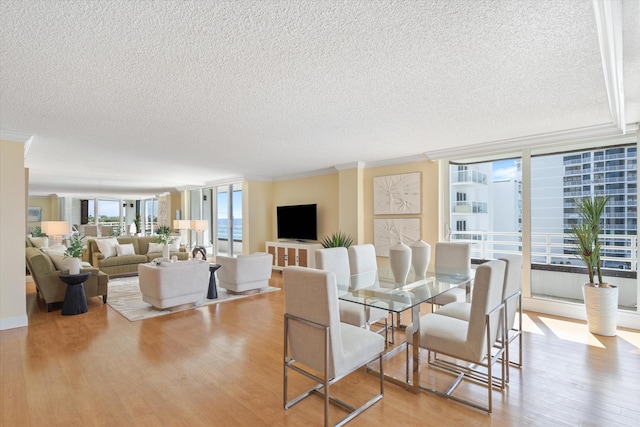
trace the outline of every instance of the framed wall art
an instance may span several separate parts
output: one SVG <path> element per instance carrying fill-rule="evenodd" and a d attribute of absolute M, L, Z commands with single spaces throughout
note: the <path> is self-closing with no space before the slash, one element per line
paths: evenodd
<path fill-rule="evenodd" d="M 421 214 L 421 172 L 415 172 L 413 173 L 392 175 L 376 177 L 373 178 L 374 215 L 397 214 Z"/>
<path fill-rule="evenodd" d="M 27 214 L 27 222 L 39 222 L 41 221 L 42 211 L 42 207 L 28 207 Z"/>
<path fill-rule="evenodd" d="M 390 219 L 374 219 L 374 244 L 377 256 L 389 256 L 389 248 L 397 244 L 401 241 L 409 246 L 420 239 L 420 218 L 392 218 Z"/>

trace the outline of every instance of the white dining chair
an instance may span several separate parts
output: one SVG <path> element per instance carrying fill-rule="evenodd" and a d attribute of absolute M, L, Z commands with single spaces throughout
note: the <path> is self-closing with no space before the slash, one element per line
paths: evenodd
<path fill-rule="evenodd" d="M 284 332 L 284 408 L 288 409 L 312 394 L 320 394 L 324 400 L 324 425 L 329 426 L 329 403 L 335 403 L 350 413 L 335 425 L 340 427 L 381 399 L 384 393 L 383 355 L 385 344 L 383 337 L 363 328 L 340 322 L 336 278 L 333 272 L 303 267 L 286 267 L 283 271 L 283 282 L 285 301 Z M 379 393 L 357 408 L 330 395 L 330 386 L 358 369 L 376 361 L 379 361 Z M 288 397 L 288 383 L 289 369 L 297 372 L 316 382 L 314 386 L 291 400 Z M 368 377 L 364 371 L 361 375 Z"/>
<path fill-rule="evenodd" d="M 434 265 L 436 274 L 446 274 L 458 271 L 471 269 L 471 249 L 469 244 L 452 242 L 436 242 L 435 261 Z M 465 288 L 454 288 L 434 298 L 432 306 L 442 306 L 454 302 L 463 302 L 467 301 L 467 292 Z"/>
<path fill-rule="evenodd" d="M 429 367 L 442 368 L 443 372 L 452 373 L 457 376 L 445 391 L 420 386 L 421 389 L 461 402 L 490 413 L 492 409 L 492 394 L 493 388 L 504 390 L 506 381 L 505 364 L 504 324 L 502 320 L 504 316 L 504 305 L 502 297 L 505 277 L 506 263 L 501 260 L 493 260 L 479 266 L 476 271 L 474 288 L 473 288 L 468 320 L 442 315 L 435 312 L 421 317 L 419 328 L 419 345 L 428 351 Z M 487 402 L 484 406 L 468 398 L 461 398 L 452 394 L 464 379 L 469 379 L 487 386 Z M 408 324 L 406 330 L 407 344 L 407 377 L 409 366 L 409 345 L 413 345 L 413 324 Z M 496 363 L 500 364 L 501 371 L 499 376 L 494 376 L 493 367 Z M 501 345 L 495 346 L 496 341 L 501 341 Z M 446 360 L 439 356 L 447 356 Z"/>

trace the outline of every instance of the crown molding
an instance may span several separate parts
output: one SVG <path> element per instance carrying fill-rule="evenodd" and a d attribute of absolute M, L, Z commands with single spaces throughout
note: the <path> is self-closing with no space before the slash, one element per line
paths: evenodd
<path fill-rule="evenodd" d="M 573 129 L 556 132 L 546 133 L 510 139 L 486 142 L 478 144 L 424 152 L 429 159 L 434 160 L 464 158 L 471 156 L 486 154 L 493 154 L 520 149 L 567 143 L 584 142 L 600 138 L 620 136 L 622 133 L 618 126 L 611 124 L 605 124 Z M 638 124 L 630 124 L 624 127 L 626 132 L 632 132 L 638 129 Z"/>
<path fill-rule="evenodd" d="M 23 133 L 5 130 L 0 130 L 0 140 L 4 140 L 24 143 L 24 159 L 26 159 L 31 145 L 33 140 L 34 135 L 30 134 Z"/>
<path fill-rule="evenodd" d="M 272 181 L 281 181 L 286 180 L 306 178 L 316 176 L 325 175 L 329 174 L 336 173 L 336 168 L 334 167 L 327 168 L 309 171 L 296 174 L 285 175 L 273 177 Z"/>
<path fill-rule="evenodd" d="M 337 170 L 340 171 L 352 169 L 357 168 L 363 168 L 365 167 L 365 163 L 361 161 L 356 161 L 358 162 L 352 162 L 336 165 L 333 167 Z"/>
<path fill-rule="evenodd" d="M 366 168 L 371 168 L 395 165 L 409 163 L 426 161 L 431 159 L 425 154 L 417 154 L 417 155 L 388 159 L 378 161 L 366 162 Z"/>
<path fill-rule="evenodd" d="M 621 0 L 593 0 L 595 14 L 605 83 L 611 115 L 614 123 L 622 132 L 626 133 L 625 119 L 623 73 L 623 46 L 622 23 L 622 11 Z"/>

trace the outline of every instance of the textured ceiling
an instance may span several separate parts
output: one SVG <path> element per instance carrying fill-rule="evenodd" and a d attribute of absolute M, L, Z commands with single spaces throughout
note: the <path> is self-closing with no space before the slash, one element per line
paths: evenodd
<path fill-rule="evenodd" d="M 139 196 L 241 176 L 264 179 L 275 179 L 354 162 L 378 162 L 437 150 L 611 123 L 592 0 L 430 0 L 266 1 L 4 0 L 0 1 L 0 130 L 34 135 L 25 163 L 30 169 L 30 194 L 80 194 L 110 196 Z M 640 120 L 638 77 L 640 73 L 640 2 L 624 0 L 624 24 L 626 120 L 630 123 Z"/>

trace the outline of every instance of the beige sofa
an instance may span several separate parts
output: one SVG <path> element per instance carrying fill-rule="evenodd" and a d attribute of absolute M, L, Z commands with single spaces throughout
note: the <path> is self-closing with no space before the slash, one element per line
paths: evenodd
<path fill-rule="evenodd" d="M 41 250 L 27 244 L 25 249 L 27 267 L 36 285 L 38 293 L 43 299 L 47 305 L 48 311 L 51 311 L 54 303 L 63 302 L 67 285 L 59 279 L 60 274 L 68 274 L 68 270 L 58 270 L 49 255 Z M 92 267 L 90 268 L 81 268 L 80 272 L 90 272 L 91 275 L 84 285 L 85 294 L 87 298 L 98 296 L 102 296 L 104 304 L 107 302 L 108 281 L 108 275 L 98 270 L 97 268 Z"/>
<path fill-rule="evenodd" d="M 121 236 L 116 238 L 119 245 L 125 245 L 132 244 L 135 253 L 132 255 L 119 255 L 106 257 L 100 250 L 98 246 L 97 239 L 89 239 L 87 242 L 87 255 L 92 265 L 109 275 L 117 275 L 138 274 L 138 265 L 149 262 L 156 258 L 162 257 L 162 252 L 156 252 L 148 253 L 149 249 L 151 243 L 155 243 L 155 236 L 137 237 Z M 182 247 L 179 251 L 170 252 L 170 256 L 176 256 L 178 260 L 188 260 L 189 255 Z"/>

